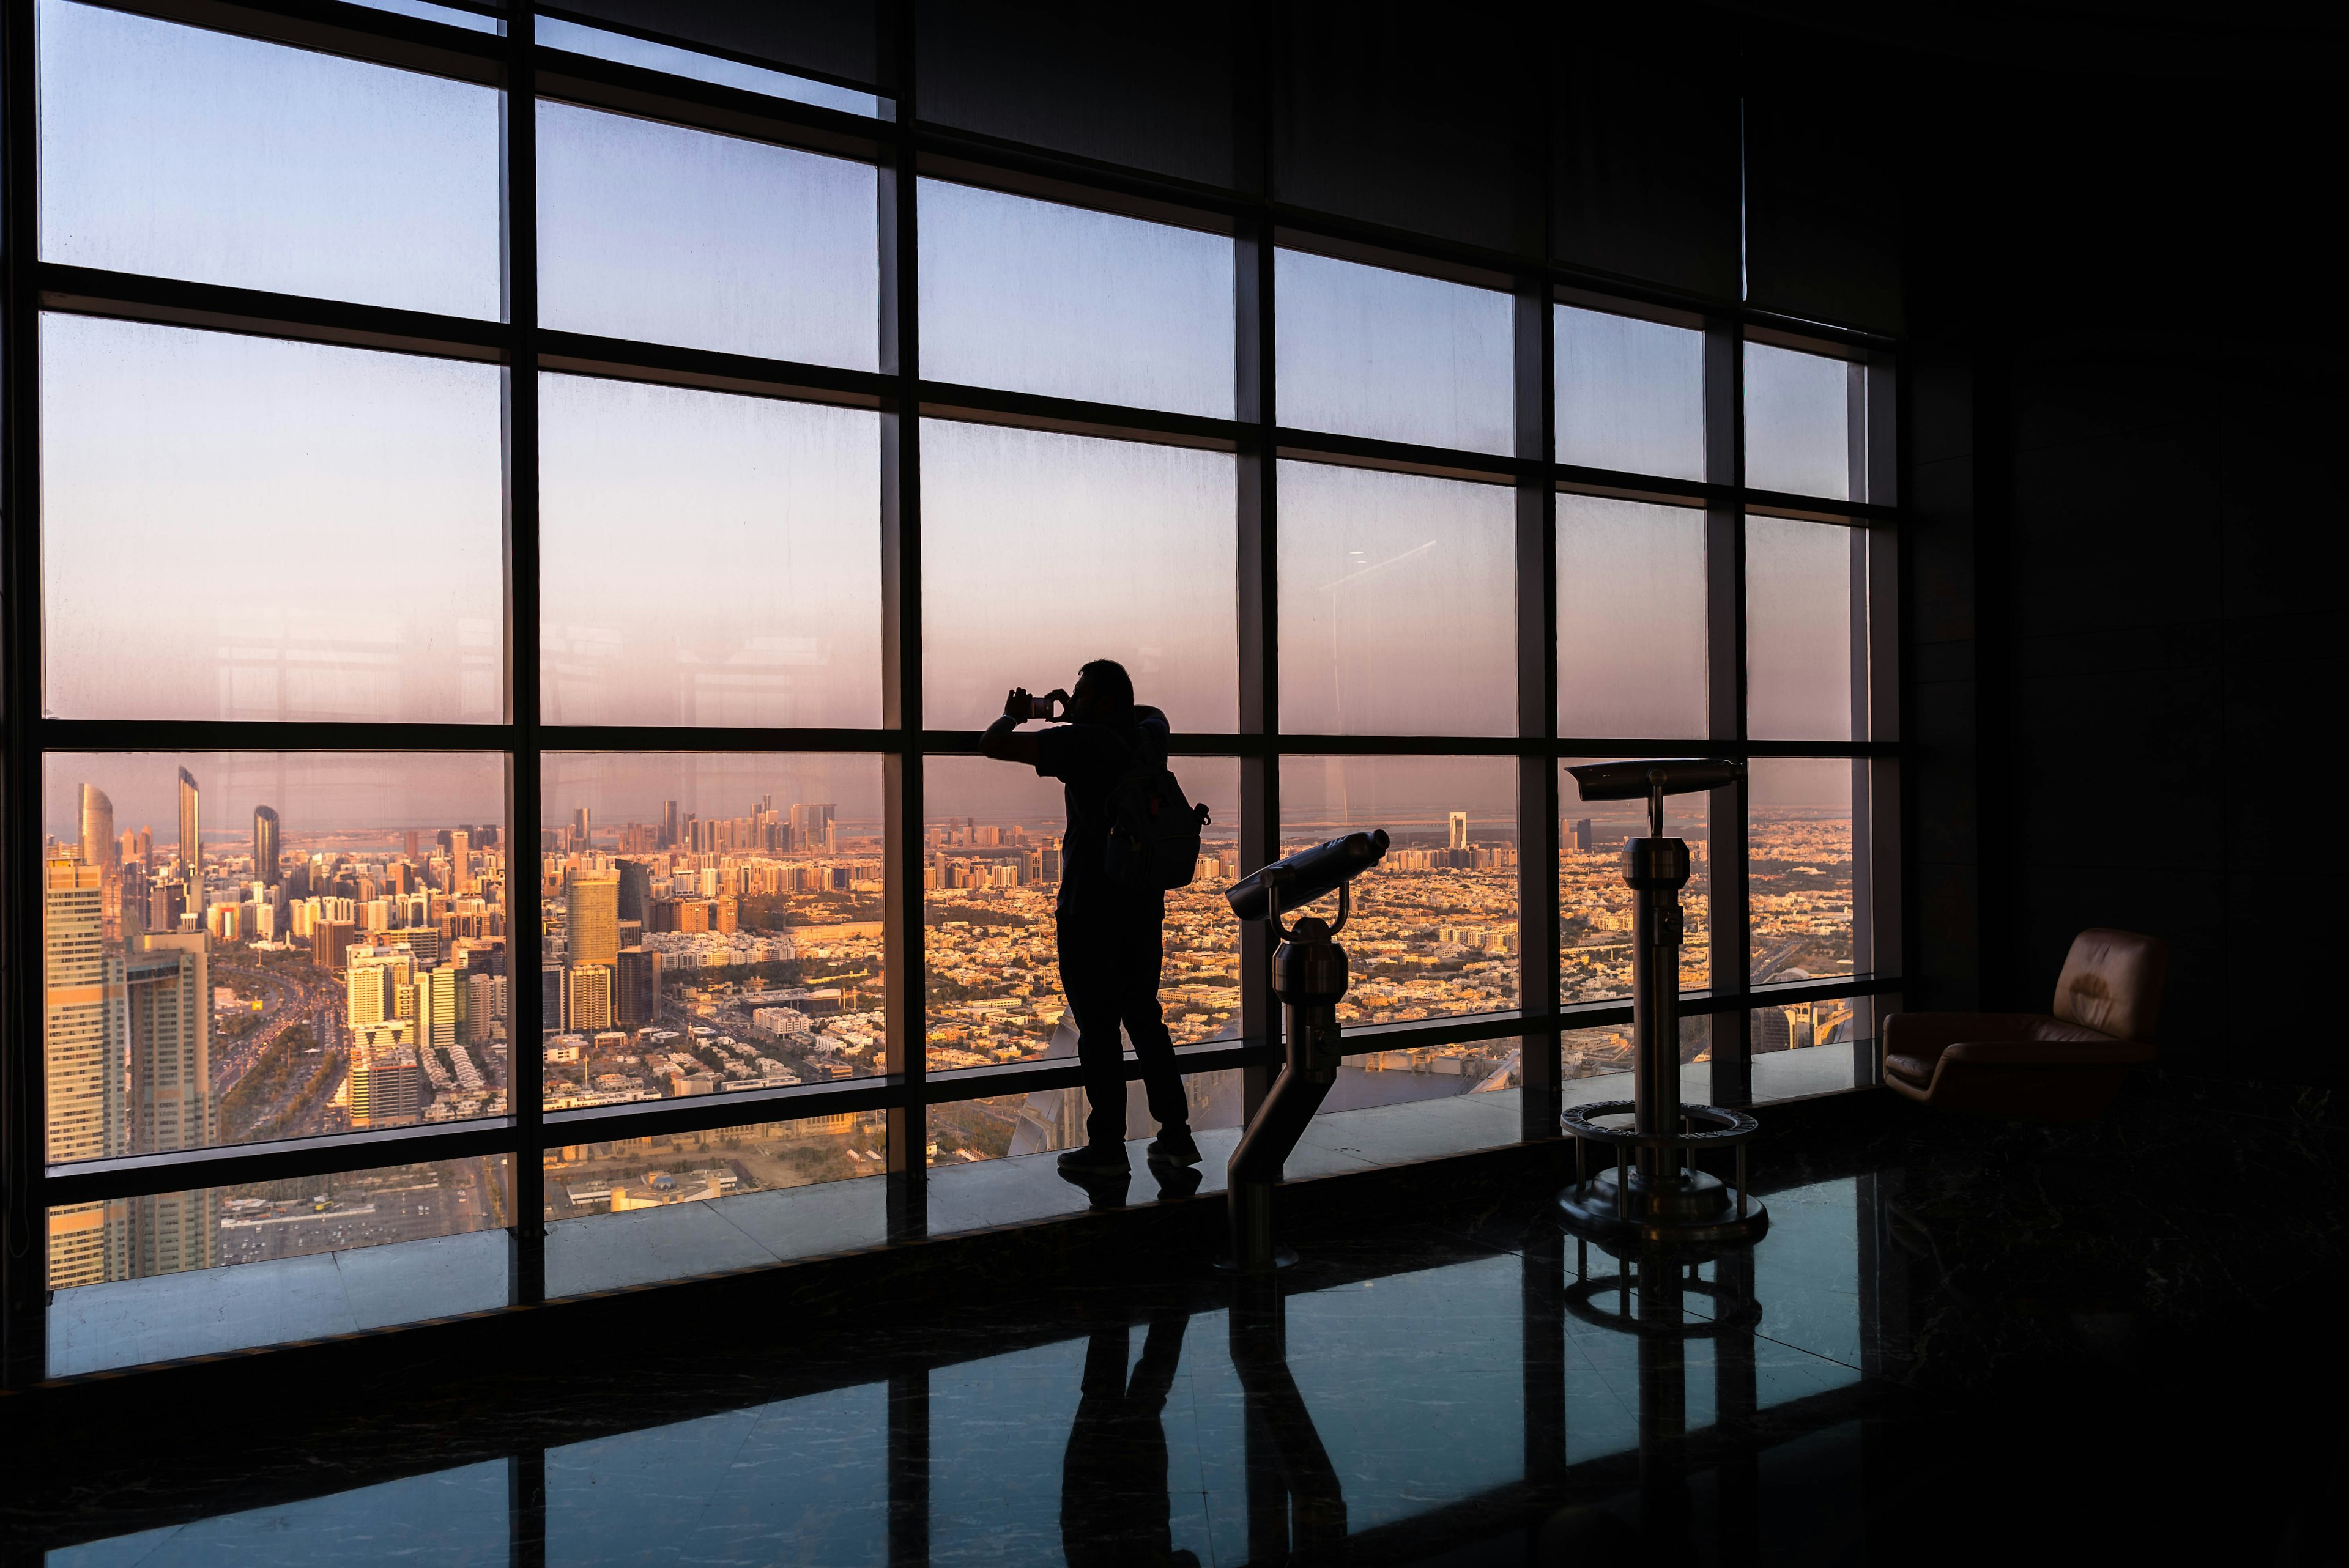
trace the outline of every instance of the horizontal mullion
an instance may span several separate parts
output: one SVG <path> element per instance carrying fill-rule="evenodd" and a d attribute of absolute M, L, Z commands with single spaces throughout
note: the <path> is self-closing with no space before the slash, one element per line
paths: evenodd
<path fill-rule="evenodd" d="M 1281 427 L 1273 435 L 1279 458 L 1332 462 L 1348 466 L 1497 484 L 1514 484 L 1522 479 L 1541 477 L 1547 465 L 1507 456 Z"/>
<path fill-rule="evenodd" d="M 492 87 L 503 83 L 506 43 L 502 36 L 338 0 L 106 0 L 107 8 Z M 462 4 L 450 7 L 489 16 L 496 15 L 479 5 Z"/>
<path fill-rule="evenodd" d="M 997 1096 L 1082 1087 L 1086 1070 L 1075 1058 L 1057 1057 L 934 1073 L 926 1077 L 926 1102 L 936 1105 Z M 1259 1043 L 1226 1042 L 1176 1050 L 1176 1070 L 1185 1075 L 1257 1065 L 1278 1060 L 1275 1048 Z M 1130 1056 L 1123 1059 L 1126 1081 L 1138 1081 L 1144 1076 L 1139 1059 Z"/>
<path fill-rule="evenodd" d="M 1348 1026 L 1340 1032 L 1345 1055 L 1417 1048 L 1510 1037 L 1547 1030 L 1549 1021 L 1515 1010 L 1443 1018 Z"/>
<path fill-rule="evenodd" d="M 1237 451 L 1248 428 L 1230 419 L 1139 408 L 1126 406 L 925 380 L 918 385 L 923 417 L 1080 434 L 1092 434 L 1221 451 Z"/>
<path fill-rule="evenodd" d="M 386 751 L 511 751 L 515 744 L 515 727 L 504 724 L 388 723 L 294 720 L 173 720 L 64 719 L 45 717 L 36 722 L 36 736 L 42 749 L 52 751 L 281 751 L 290 750 Z"/>
<path fill-rule="evenodd" d="M 506 323 L 44 262 L 36 271 L 42 309 L 326 344 L 499 363 L 509 360 L 515 334 Z"/>
<path fill-rule="evenodd" d="M 843 110 L 548 46 L 533 46 L 538 97 L 780 145 L 790 146 L 867 162 L 885 162 L 891 155 L 892 133 L 888 124 Z M 823 78 L 770 65 L 761 67 L 818 83 Z M 622 31 L 601 20 L 581 24 L 606 31 Z M 845 90 L 872 93 L 871 88 L 854 87 Z"/>
<path fill-rule="evenodd" d="M 904 748 L 904 732 L 893 729 L 609 726 L 541 725 L 538 728 L 542 751 L 789 753 L 792 752 L 894 753 Z"/>
<path fill-rule="evenodd" d="M 41 1183 L 40 1202 L 52 1206 L 172 1191 L 291 1179 L 416 1163 L 514 1153 L 519 1140 L 514 1121 L 501 1118 L 480 1120 L 115 1158 L 47 1168 Z"/>
<path fill-rule="evenodd" d="M 1280 755 L 1442 756 L 1537 757 L 1549 753 L 1551 742 L 1540 738 L 1347 735 L 1343 736 L 1283 734 L 1278 738 L 1277 749 Z"/>
<path fill-rule="evenodd" d="M 543 1137 L 547 1147 L 618 1140 L 886 1109 L 906 1103 L 912 1089 L 903 1078 L 892 1077 L 840 1080 L 773 1090 L 691 1096 L 679 1099 L 547 1111 L 543 1122 Z"/>
<path fill-rule="evenodd" d="M 1900 511 L 1898 507 L 1868 502 L 1842 500 L 1748 488 L 1741 492 L 1732 492 L 1732 498 L 1748 512 L 1807 521 L 1853 524 L 1897 521 Z"/>
<path fill-rule="evenodd" d="M 1267 744 L 1264 737 L 1230 734 L 1188 734 L 1177 732 L 1168 738 L 1167 748 L 1170 756 L 1207 757 L 1251 757 L 1264 755 Z M 977 730 L 926 730 L 921 733 L 921 749 L 927 755 L 980 755 L 985 731 Z"/>
<path fill-rule="evenodd" d="M 1734 504 L 1737 493 L 1733 487 L 1710 484 L 1703 481 L 1555 462 L 1548 467 L 1555 484 L 1563 492 L 1700 508 L 1714 504 Z"/>
<path fill-rule="evenodd" d="M 891 403 L 895 378 L 866 371 L 541 328 L 537 333 L 537 363 L 541 370 L 867 407 L 882 407 Z"/>
<path fill-rule="evenodd" d="M 716 45 L 685 42 L 678 36 L 613 19 L 608 15 L 556 5 L 540 5 L 531 7 L 534 13 L 605 32 L 819 84 L 889 99 L 893 96 L 868 82 Z"/>

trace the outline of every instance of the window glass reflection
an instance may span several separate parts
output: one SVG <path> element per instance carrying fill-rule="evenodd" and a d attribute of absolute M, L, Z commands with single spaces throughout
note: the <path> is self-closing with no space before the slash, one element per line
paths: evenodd
<path fill-rule="evenodd" d="M 1565 463 L 1692 480 L 1704 478 L 1703 340 L 1701 332 L 1646 320 L 1561 305 L 1555 312 L 1557 460 Z"/>
<path fill-rule="evenodd" d="M 541 607 L 543 711 L 548 722 L 864 727 L 880 723 L 881 630 L 878 416 L 868 411 L 574 377 L 542 377 Z M 642 591 L 654 555 L 721 576 L 724 589 L 673 600 Z"/>
<path fill-rule="evenodd" d="M 1560 733 L 1568 736 L 1674 738 L 1702 737 L 1708 730 L 1708 652 L 1705 513 L 1697 510 L 1561 493 L 1557 503 L 1557 676 Z"/>
<path fill-rule="evenodd" d="M 58 0 L 38 0 L 42 259 L 68 264 L 493 320 L 501 315 L 500 94 L 487 88 Z"/>
<path fill-rule="evenodd" d="M 1507 488 L 1303 462 L 1280 462 L 1281 725 L 1294 734 L 1508 734 L 1516 732 L 1515 493 Z"/>
<path fill-rule="evenodd" d="M 1852 739 L 1856 678 L 1853 645 L 1853 593 L 1856 551 L 1865 535 L 1844 526 L 1752 515 L 1746 521 L 1746 573 L 1748 733 L 1757 738 L 1826 740 Z"/>
<path fill-rule="evenodd" d="M 1282 249 L 1276 259 L 1278 412 L 1281 425 L 1383 439 L 1497 453 L 1510 452 L 1515 438 L 1511 373 L 1513 301 L 1503 293 Z"/>
<path fill-rule="evenodd" d="M 1849 383 L 1853 368 L 1843 361 L 1750 341 L 1744 346 L 1745 472 L 1749 487 L 1836 499 L 1851 499 Z"/>
<path fill-rule="evenodd" d="M 877 175 L 869 165 L 543 100 L 538 107 L 540 320 L 548 327 L 765 357 L 870 369 L 877 367 Z"/>
<path fill-rule="evenodd" d="M 921 182 L 922 371 L 926 379 L 1226 418 L 1234 407 L 1233 245 L 1223 236 L 926 179 Z"/>
<path fill-rule="evenodd" d="M 502 1561 L 510 1549 L 509 1507 L 512 1487 L 508 1460 L 494 1460 L 278 1505 L 263 1507 L 48 1552 L 46 1568 L 188 1568 L 209 1563 L 337 1563 L 351 1568 L 437 1568 Z"/>
<path fill-rule="evenodd" d="M 1352 985 L 1337 1010 L 1340 1023 L 1385 1023 L 1516 1007 L 1519 954 L 1515 764 L 1505 758 L 1289 757 L 1281 760 L 1281 854 L 1347 833 L 1383 827 L 1392 843 L 1382 861 L 1352 883 L 1352 915 L 1344 942 L 1351 961 Z M 1309 907 L 1327 919 L 1335 915 L 1334 892 Z"/>
<path fill-rule="evenodd" d="M 1009 687 L 1073 687 L 1079 665 L 1094 658 L 1116 659 L 1133 674 L 1139 701 L 1164 708 L 1178 736 L 1237 728 L 1237 562 L 1233 514 L 1236 460 L 1226 454 L 930 419 L 923 425 L 925 722 L 933 727 L 982 728 L 995 717 Z"/>
<path fill-rule="evenodd" d="M 1857 763 L 1844 759 L 1755 758 L 1749 765 L 1748 863 L 1752 978 L 1754 985 L 1795 982 L 1853 972 L 1853 792 Z"/>
<path fill-rule="evenodd" d="M 45 691 L 49 714 L 78 718 L 493 722 L 503 717 L 502 371 L 490 366 L 54 314 L 41 318 Z"/>

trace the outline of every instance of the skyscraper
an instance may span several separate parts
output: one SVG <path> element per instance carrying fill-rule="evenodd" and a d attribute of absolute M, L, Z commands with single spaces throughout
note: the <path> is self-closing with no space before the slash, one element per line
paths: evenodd
<path fill-rule="evenodd" d="M 207 942 L 202 933 L 160 933 L 144 939 L 127 961 L 124 985 L 129 1152 L 159 1152 L 202 1147 L 219 1141 L 217 1114 L 209 1078 L 210 999 Z M 202 1189 L 136 1197 L 129 1202 L 129 1273 L 136 1277 L 215 1266 L 218 1191 Z"/>
<path fill-rule="evenodd" d="M 418 830 L 412 828 L 405 830 L 404 837 L 405 860 L 412 865 L 419 861 L 419 836 Z"/>
<path fill-rule="evenodd" d="M 794 804 L 790 810 L 790 821 L 794 847 L 803 851 L 832 851 L 835 848 L 834 805 L 827 803 Z"/>
<path fill-rule="evenodd" d="M 620 950 L 615 976 L 614 1023 L 624 1027 L 640 1027 L 660 1022 L 659 955 L 656 950 L 636 946 Z"/>
<path fill-rule="evenodd" d="M 574 828 L 576 844 L 583 849 L 587 848 L 592 841 L 592 818 L 590 809 L 585 806 L 575 808 Z"/>
<path fill-rule="evenodd" d="M 678 802 L 674 799 L 666 799 L 663 805 L 661 848 L 673 848 L 678 844 Z"/>
<path fill-rule="evenodd" d="M 616 867 L 619 879 L 618 916 L 621 921 L 636 921 L 640 926 L 647 920 L 650 899 L 650 867 L 644 862 L 636 861 L 620 861 Z"/>
<path fill-rule="evenodd" d="M 470 862 L 470 833 L 465 828 L 450 830 L 449 837 L 450 869 L 450 892 L 460 897 L 472 892 Z"/>
<path fill-rule="evenodd" d="M 113 808 L 109 798 L 96 787 L 85 782 L 81 787 L 79 831 L 80 857 L 84 862 L 111 872 L 119 866 L 119 846 L 115 834 Z"/>
<path fill-rule="evenodd" d="M 280 859 L 280 820 L 276 810 L 265 805 L 255 806 L 254 817 L 254 852 L 255 879 L 274 888 L 281 883 Z"/>
<path fill-rule="evenodd" d="M 598 963 L 575 965 L 564 976 L 564 1010 L 566 1026 L 574 1029 L 595 1029 L 609 1027 L 613 1021 L 613 968 Z"/>
<path fill-rule="evenodd" d="M 594 965 L 608 969 L 616 965 L 619 949 L 618 935 L 620 877 L 613 872 L 574 872 L 568 888 L 569 961 L 573 966 Z"/>
<path fill-rule="evenodd" d="M 184 767 L 178 773 L 179 848 L 182 877 L 186 891 L 183 910 L 200 911 L 206 907 L 202 872 L 200 791 L 196 780 Z"/>
<path fill-rule="evenodd" d="M 1468 848 L 1468 819 L 1465 811 L 1451 811 L 1449 815 L 1449 849 L 1455 851 Z"/>
<path fill-rule="evenodd" d="M 45 867 L 43 904 L 47 1157 L 51 1163 L 101 1158 L 129 1152 L 122 1090 L 124 1034 L 121 959 L 104 944 L 100 868 L 62 856 Z M 50 1209 L 48 1223 L 49 1285 L 54 1288 L 123 1278 L 127 1268 L 127 1209 L 119 1203 L 94 1202 Z"/>

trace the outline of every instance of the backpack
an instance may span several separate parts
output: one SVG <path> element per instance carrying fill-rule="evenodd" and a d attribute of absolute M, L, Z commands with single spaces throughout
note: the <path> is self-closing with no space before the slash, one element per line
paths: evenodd
<path fill-rule="evenodd" d="M 1131 892 L 1161 892 L 1187 886 L 1194 879 L 1201 849 L 1201 829 L 1212 819 L 1208 807 L 1190 804 L 1171 769 L 1137 748 L 1129 765 L 1111 787 L 1107 799 L 1110 822 L 1103 865 L 1110 882 Z"/>

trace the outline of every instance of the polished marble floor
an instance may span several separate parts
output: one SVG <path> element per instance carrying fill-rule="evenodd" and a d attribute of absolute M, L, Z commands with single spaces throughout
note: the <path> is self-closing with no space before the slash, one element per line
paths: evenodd
<path fill-rule="evenodd" d="M 357 1387 L 349 1438 L 272 1444 L 265 1422 L 242 1421 L 243 1458 L 146 1459 L 17 1492 L 1 1512 L 10 1561 L 70 1564 L 888 1563 L 1606 1563 L 1638 1549 L 1651 1562 L 2340 1561 L 2325 1486 L 2339 1487 L 2341 1356 L 2329 1318 L 2343 1279 L 2338 1130 L 2314 1114 L 2162 1104 L 2129 1104 L 2106 1127 L 2065 1132 L 1903 1116 L 1804 1157 L 1764 1183 L 1773 1226 L 1749 1253 L 1626 1264 L 1559 1232 L 1539 1191 L 1336 1223 L 1299 1240 L 1305 1257 L 1272 1294 L 1241 1292 L 1190 1258 L 1140 1259 L 1120 1282 L 1040 1284 L 1026 1299 L 965 1309 L 943 1288 L 926 1322 L 798 1336 L 787 1311 L 761 1321 L 659 1321 L 610 1346 L 608 1358 L 400 1407 L 397 1389 Z M 201 1411 L 156 1414 L 198 1429 Z"/>

